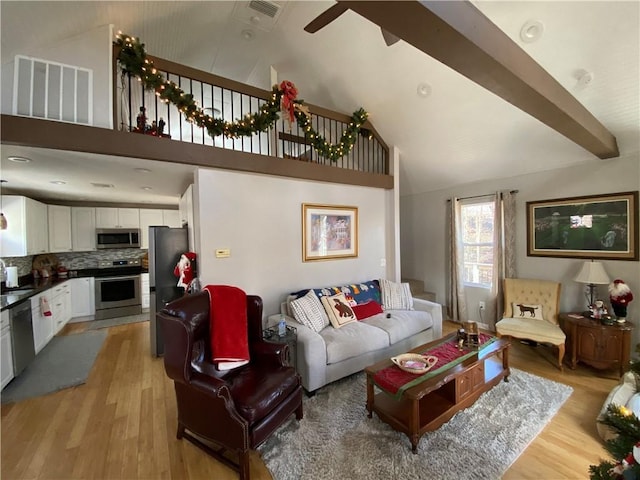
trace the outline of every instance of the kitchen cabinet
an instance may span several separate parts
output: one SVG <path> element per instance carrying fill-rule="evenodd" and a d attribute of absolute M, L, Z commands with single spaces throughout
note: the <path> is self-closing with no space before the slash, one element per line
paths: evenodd
<path fill-rule="evenodd" d="M 0 389 L 2 389 L 14 378 L 13 357 L 10 325 L 9 314 L 9 310 L 5 310 L 1 312 L 0 333 Z"/>
<path fill-rule="evenodd" d="M 71 291 L 69 282 L 67 281 L 52 288 L 53 292 L 51 295 L 51 303 L 50 303 L 53 319 L 53 324 L 54 334 L 56 334 L 67 324 L 71 317 Z"/>
<path fill-rule="evenodd" d="M 74 278 L 67 281 L 70 285 L 71 297 L 71 318 L 91 316 L 95 314 L 95 277 L 83 277 L 81 278 Z"/>
<path fill-rule="evenodd" d="M 132 208 L 95 207 L 96 223 L 96 228 L 140 228 L 139 209 Z"/>
<path fill-rule="evenodd" d="M 47 205 L 48 221 L 49 252 L 65 252 L 72 251 L 72 244 L 71 225 L 72 221 L 71 214 L 71 207 L 67 206 L 53 205 Z"/>
<path fill-rule="evenodd" d="M 140 209 L 139 214 L 141 235 L 140 248 L 147 249 L 149 248 L 149 226 L 160 226 L 165 225 L 162 210 L 158 209 Z"/>
<path fill-rule="evenodd" d="M 1 199 L 3 212 L 7 220 L 7 229 L 0 232 L 0 248 L 3 257 L 21 257 L 39 254 L 48 252 L 48 222 L 47 205 L 24 196 L 12 195 L 2 195 Z"/>
<path fill-rule="evenodd" d="M 51 289 L 34 296 L 30 298 L 31 304 L 33 329 L 35 353 L 39 353 L 53 337 L 54 333 L 54 321 L 52 305 Z M 41 304 L 43 296 L 45 298 L 49 306 L 49 310 L 52 314 L 48 316 L 42 311 Z"/>
<path fill-rule="evenodd" d="M 72 251 L 96 251 L 96 225 L 95 208 L 91 207 L 71 207 L 71 225 L 72 247 Z"/>
<path fill-rule="evenodd" d="M 194 215 L 194 203 L 193 184 L 190 184 L 180 199 L 179 205 L 179 209 L 181 225 L 187 225 L 189 247 L 193 252 L 198 251 L 198 245 L 195 244 Z"/>
<path fill-rule="evenodd" d="M 144 311 L 148 311 L 150 307 L 150 300 L 149 277 L 149 273 L 141 273 L 141 306 Z"/>
<path fill-rule="evenodd" d="M 162 209 L 163 220 L 163 224 L 172 228 L 179 228 L 183 225 L 180 219 L 180 214 L 179 210 L 172 210 Z"/>

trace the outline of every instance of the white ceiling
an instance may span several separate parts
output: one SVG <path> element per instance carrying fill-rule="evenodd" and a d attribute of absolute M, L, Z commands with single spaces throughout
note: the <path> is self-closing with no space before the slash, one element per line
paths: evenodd
<path fill-rule="evenodd" d="M 362 105 L 386 143 L 399 147 L 401 164 L 400 185 L 402 196 L 493 178 L 507 177 L 568 166 L 615 160 L 600 160 L 545 125 L 402 41 L 388 48 L 377 26 L 349 11 L 312 36 L 302 28 L 331 5 L 333 1 L 278 1 L 282 8 L 274 25 L 251 24 L 247 2 L 202 1 L 198 2 L 9 2 L 0 2 L 2 27 L 2 64 L 41 45 L 58 43 L 78 33 L 107 24 L 141 38 L 150 54 L 269 90 L 271 65 L 277 70 L 279 79 L 291 79 L 307 102 L 349 114 Z M 472 2 L 540 64 L 616 136 L 622 157 L 637 156 L 640 151 L 640 1 L 506 1 L 492 2 L 483 0 Z M 107 201 L 175 203 L 185 185 L 193 176 L 190 168 L 139 160 L 101 158 L 100 164 L 116 166 L 99 170 L 83 155 L 42 150 L 21 152 L 35 160 L 29 164 L 11 164 L 5 160 L 20 148 L 2 146 L 2 178 L 8 180 L 7 187 L 23 188 L 21 181 L 33 182 L 38 191 L 53 191 L 45 196 L 58 198 L 78 192 L 76 197 Z M 545 32 L 537 42 L 525 43 L 519 37 L 521 27 L 531 19 L 543 23 Z M 118 189 L 82 189 L 76 185 L 97 182 L 118 184 Z M 586 87 L 580 87 L 576 75 L 586 69 L 594 78 Z M 431 86 L 431 95 L 424 99 L 416 93 L 419 83 Z M 153 170 L 145 175 L 130 173 L 132 166 Z M 63 188 L 48 182 L 59 179 L 70 179 Z M 242 31 L 251 30 L 254 38 L 245 40 Z M 45 171 L 59 159 L 62 163 L 51 172 Z M 23 181 L 17 172 L 31 167 Z M 48 167 L 42 167 L 39 155 L 46 156 Z"/>

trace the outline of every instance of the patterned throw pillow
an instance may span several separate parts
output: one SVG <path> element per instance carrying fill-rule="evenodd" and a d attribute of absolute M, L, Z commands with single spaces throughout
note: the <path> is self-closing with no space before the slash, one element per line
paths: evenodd
<path fill-rule="evenodd" d="M 329 320 L 322 305 L 312 290 L 310 290 L 307 294 L 300 298 L 291 302 L 290 305 L 295 320 L 316 332 L 320 331 L 324 328 L 329 325 Z"/>
<path fill-rule="evenodd" d="M 390 281 L 384 279 L 380 279 L 380 284 L 383 310 L 413 310 L 413 298 L 411 294 L 409 283 L 398 283 Z"/>
<path fill-rule="evenodd" d="M 340 328 L 348 323 L 357 321 L 356 316 L 344 294 L 341 293 L 333 296 L 323 296 L 321 300 L 325 310 L 333 327 Z"/>
<path fill-rule="evenodd" d="M 526 304 L 521 302 L 513 302 L 512 306 L 513 310 L 513 318 L 524 318 L 529 319 L 544 320 L 543 313 L 541 305 L 530 304 Z"/>

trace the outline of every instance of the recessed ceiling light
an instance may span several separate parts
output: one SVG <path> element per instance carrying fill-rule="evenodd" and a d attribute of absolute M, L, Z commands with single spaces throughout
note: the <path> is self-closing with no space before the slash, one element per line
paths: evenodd
<path fill-rule="evenodd" d="M 142 191 L 143 190 L 149 191 L 152 190 L 152 187 L 146 186 L 141 187 Z"/>
<path fill-rule="evenodd" d="M 91 185 L 97 188 L 114 188 L 114 186 L 113 184 L 99 183 L 93 183 L 92 181 Z"/>
<path fill-rule="evenodd" d="M 520 31 L 520 37 L 523 42 L 530 43 L 537 41 L 542 35 L 544 31 L 544 25 L 540 22 L 536 20 L 530 20 L 523 25 Z"/>
<path fill-rule="evenodd" d="M 594 78 L 593 73 L 583 69 L 579 69 L 574 74 L 577 81 L 576 85 L 576 89 L 580 90 L 585 88 L 590 85 Z"/>
<path fill-rule="evenodd" d="M 50 183 L 57 185 L 65 185 L 66 183 L 65 181 L 57 180 L 55 181 L 50 181 Z"/>
<path fill-rule="evenodd" d="M 141 173 L 149 173 L 152 171 L 146 168 L 135 168 L 135 171 Z"/>
<path fill-rule="evenodd" d="M 27 163 L 32 161 L 30 158 L 18 156 L 9 156 L 8 159 L 9 160 L 13 162 L 20 163 Z"/>
<path fill-rule="evenodd" d="M 249 29 L 245 29 L 241 31 L 241 34 L 242 38 L 248 41 L 250 41 L 254 39 L 255 35 L 254 31 Z"/>
<path fill-rule="evenodd" d="M 430 96 L 432 90 L 430 85 L 427 83 L 422 83 L 418 84 L 417 89 L 417 94 L 422 97 L 426 98 L 426 97 Z"/>

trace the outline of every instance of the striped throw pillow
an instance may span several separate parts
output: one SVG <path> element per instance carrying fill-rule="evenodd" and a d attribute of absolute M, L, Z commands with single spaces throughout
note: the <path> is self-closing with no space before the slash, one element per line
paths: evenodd
<path fill-rule="evenodd" d="M 398 283 L 390 281 L 384 279 L 380 279 L 380 285 L 383 308 L 386 310 L 413 310 L 413 298 L 411 294 L 410 288 L 408 283 Z"/>
<path fill-rule="evenodd" d="M 312 289 L 307 294 L 297 300 L 291 301 L 290 306 L 295 320 L 311 329 L 315 332 L 318 332 L 327 327 L 330 323 L 324 308 Z"/>

